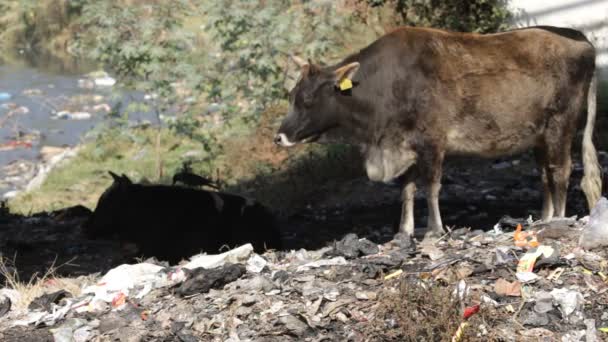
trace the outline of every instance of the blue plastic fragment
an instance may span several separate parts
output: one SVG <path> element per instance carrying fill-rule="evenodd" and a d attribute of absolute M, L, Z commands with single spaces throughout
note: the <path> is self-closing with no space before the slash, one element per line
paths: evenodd
<path fill-rule="evenodd" d="M 10 100 L 12 97 L 13 96 L 9 93 L 5 92 L 0 92 L 0 102 Z"/>

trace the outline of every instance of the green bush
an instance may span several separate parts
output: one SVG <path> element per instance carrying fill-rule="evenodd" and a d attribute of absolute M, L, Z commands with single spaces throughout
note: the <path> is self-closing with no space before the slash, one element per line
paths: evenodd
<path fill-rule="evenodd" d="M 216 101 L 237 101 L 241 99 L 247 99 L 249 103 L 245 106 L 241 106 L 241 110 L 258 116 L 264 108 L 285 97 L 284 84 L 289 53 L 297 52 L 312 58 L 318 58 L 342 46 L 345 42 L 343 34 L 352 18 L 338 13 L 338 7 L 331 2 L 307 2 L 248 0 L 223 1 L 222 7 L 211 1 L 203 5 L 208 21 L 207 30 L 218 45 L 212 56 L 211 62 L 205 70 L 205 75 L 209 81 L 209 96 Z"/>
<path fill-rule="evenodd" d="M 508 0 L 357 0 L 371 7 L 389 7 L 395 11 L 395 23 L 404 25 L 442 28 L 455 31 L 466 32 L 490 33 L 508 29 L 511 13 L 508 9 Z"/>

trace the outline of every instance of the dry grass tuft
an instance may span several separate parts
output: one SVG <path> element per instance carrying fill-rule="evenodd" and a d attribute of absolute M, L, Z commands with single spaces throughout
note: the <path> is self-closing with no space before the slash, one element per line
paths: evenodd
<path fill-rule="evenodd" d="M 379 297 L 379 305 L 374 319 L 368 324 L 366 335 L 374 336 L 370 341 L 451 341 L 462 320 L 464 305 L 455 295 L 453 287 L 444 287 L 431 282 L 425 282 L 415 279 L 403 279 L 397 285 L 382 292 Z M 480 332 L 480 326 L 483 322 L 482 311 L 470 318 L 461 341 L 493 341 L 492 336 L 477 336 Z"/>
<path fill-rule="evenodd" d="M 62 265 L 56 267 L 54 262 L 43 275 L 35 274 L 26 282 L 20 280 L 18 273 L 14 266 L 14 261 L 6 258 L 0 257 L 0 274 L 5 280 L 5 286 L 18 292 L 19 296 L 18 302 L 13 304 L 17 310 L 25 310 L 33 300 L 42 295 L 62 290 L 66 290 L 74 296 L 80 296 L 83 282 L 91 282 L 91 276 L 82 278 L 60 278 L 55 276 L 56 272 Z"/>

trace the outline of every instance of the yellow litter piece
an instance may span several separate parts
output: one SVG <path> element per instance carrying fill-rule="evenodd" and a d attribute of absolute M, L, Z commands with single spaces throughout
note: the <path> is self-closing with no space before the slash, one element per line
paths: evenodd
<path fill-rule="evenodd" d="M 339 87 L 341 91 L 344 91 L 350 89 L 353 87 L 352 81 L 350 79 L 346 78 L 345 78 L 340 82 Z"/>
<path fill-rule="evenodd" d="M 398 277 L 403 273 L 403 270 L 400 269 L 390 274 L 385 276 L 384 280 L 387 280 Z"/>
<path fill-rule="evenodd" d="M 593 272 L 585 268 L 584 269 L 583 267 L 582 272 L 587 275 L 592 275 L 593 273 Z"/>
<path fill-rule="evenodd" d="M 467 322 L 462 322 L 453 337 L 451 341 L 454 342 L 456 342 L 461 341 L 464 331 L 464 330 L 468 324 Z"/>
<path fill-rule="evenodd" d="M 600 331 L 606 333 L 608 333 L 608 327 L 602 327 L 598 329 Z"/>

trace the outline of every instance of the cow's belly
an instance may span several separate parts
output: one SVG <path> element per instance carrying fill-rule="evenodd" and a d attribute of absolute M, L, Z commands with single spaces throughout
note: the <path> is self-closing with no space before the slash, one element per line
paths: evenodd
<path fill-rule="evenodd" d="M 446 150 L 447 154 L 473 155 L 484 157 L 496 157 L 514 154 L 530 149 L 535 145 L 539 137 L 543 133 L 544 129 L 536 125 L 531 121 L 523 121 L 501 126 L 487 127 L 476 125 L 469 125 L 465 124 L 449 128 L 446 134 Z"/>
<path fill-rule="evenodd" d="M 405 145 L 400 148 L 389 148 L 377 146 L 370 146 L 366 147 L 365 156 L 365 167 L 369 179 L 373 181 L 390 182 L 401 175 L 416 162 L 416 153 Z"/>

